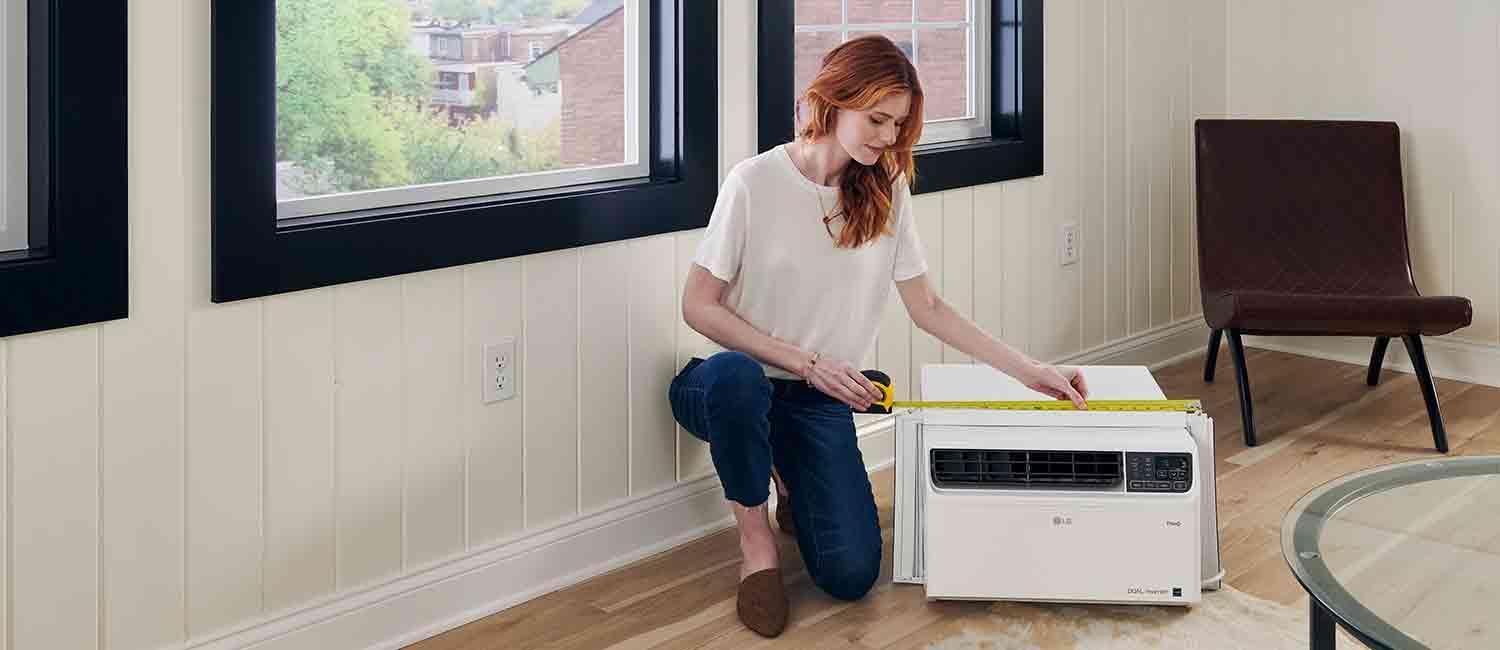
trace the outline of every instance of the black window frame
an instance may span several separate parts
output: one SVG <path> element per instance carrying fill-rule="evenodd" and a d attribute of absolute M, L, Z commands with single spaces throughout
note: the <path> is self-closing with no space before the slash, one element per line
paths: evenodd
<path fill-rule="evenodd" d="M 990 73 L 991 95 L 991 136 L 987 138 L 919 146 L 916 150 L 917 180 L 912 193 L 919 194 L 1042 175 L 1043 163 L 1043 0 L 976 0 L 993 4 L 990 12 L 992 36 Z M 759 150 L 764 152 L 793 139 L 795 107 L 795 0 L 760 0 L 758 22 L 758 66 Z"/>
<path fill-rule="evenodd" d="M 0 337 L 120 319 L 128 315 L 127 28 L 127 0 L 71 2 L 60 0 L 29 0 L 27 24 L 27 192 L 28 248 L 0 254 Z"/>
<path fill-rule="evenodd" d="M 640 0 L 650 3 L 650 77 L 642 91 L 649 93 L 650 113 L 649 178 L 578 185 L 562 191 L 508 194 L 295 219 L 277 219 L 274 166 L 275 127 L 275 0 L 212 0 L 212 301 L 224 302 L 705 227 L 718 190 L 718 2 L 699 0 Z"/>

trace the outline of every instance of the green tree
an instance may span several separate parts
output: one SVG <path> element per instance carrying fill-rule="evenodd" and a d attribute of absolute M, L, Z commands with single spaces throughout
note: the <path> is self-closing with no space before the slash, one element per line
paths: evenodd
<path fill-rule="evenodd" d="M 523 132 L 504 120 L 483 118 L 454 125 L 444 110 L 430 105 L 433 68 L 428 61 L 410 50 L 407 8 L 390 0 L 277 0 L 277 159 L 294 162 L 299 172 L 287 180 L 312 195 L 488 177 L 559 168 L 560 133 L 557 121 L 534 132 Z M 491 106 L 497 89 L 490 76 L 481 76 L 478 93 Z"/>
<path fill-rule="evenodd" d="M 404 183 L 411 175 L 402 151 L 400 132 L 376 102 L 397 99 L 413 103 L 426 100 L 431 72 L 427 62 L 408 50 L 407 9 L 386 0 L 277 0 L 277 158 L 293 160 L 304 170 L 304 185 L 341 191 L 386 187 Z"/>
<path fill-rule="evenodd" d="M 516 21 L 549 17 L 553 14 L 552 0 L 486 0 L 491 6 L 494 17 L 497 21 Z"/>
<path fill-rule="evenodd" d="M 434 0 L 432 8 L 433 16 L 452 20 L 462 23 L 469 23 L 476 22 L 485 15 L 484 9 L 481 5 L 480 0 Z"/>
<path fill-rule="evenodd" d="M 552 12 L 555 17 L 561 19 L 569 19 L 581 13 L 589 4 L 592 0 L 552 0 Z"/>

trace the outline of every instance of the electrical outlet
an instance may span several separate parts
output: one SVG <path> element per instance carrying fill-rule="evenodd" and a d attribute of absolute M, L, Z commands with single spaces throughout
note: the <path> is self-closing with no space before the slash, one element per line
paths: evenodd
<path fill-rule="evenodd" d="M 1078 228 L 1076 223 L 1066 223 L 1061 226 L 1061 265 L 1065 266 L 1078 262 Z"/>
<path fill-rule="evenodd" d="M 483 369 L 482 403 L 490 403 L 513 398 L 517 392 L 516 355 L 516 346 L 514 337 L 506 337 L 498 342 L 483 346 Z"/>

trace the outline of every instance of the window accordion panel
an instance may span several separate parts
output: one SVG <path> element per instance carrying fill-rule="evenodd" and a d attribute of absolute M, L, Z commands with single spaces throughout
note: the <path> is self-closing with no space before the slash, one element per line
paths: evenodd
<path fill-rule="evenodd" d="M 0 62 L 0 253 L 26 249 L 28 245 L 27 173 L 27 13 L 26 0 L 0 0 L 0 46 L 3 50 Z"/>
<path fill-rule="evenodd" d="M 277 215 L 281 220 L 507 193 L 552 190 L 580 184 L 641 178 L 649 176 L 649 109 L 643 79 L 649 79 L 649 0 L 432 0 L 425 2 L 392 2 L 388 0 L 276 0 L 276 125 L 275 164 Z"/>
<path fill-rule="evenodd" d="M 926 98 L 924 134 L 921 145 L 990 137 L 988 90 L 990 51 L 989 0 L 795 0 L 794 70 L 793 91 L 796 96 L 806 89 L 821 65 L 821 59 L 832 48 L 849 39 L 869 34 L 882 34 L 896 43 L 916 65 Z"/>

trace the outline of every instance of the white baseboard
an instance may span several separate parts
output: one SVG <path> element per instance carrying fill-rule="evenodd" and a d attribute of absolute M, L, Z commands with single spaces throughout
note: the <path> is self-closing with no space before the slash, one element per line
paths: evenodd
<path fill-rule="evenodd" d="M 193 639 L 171 650 L 354 648 L 393 650 L 732 526 L 717 476 L 711 474 L 650 494 L 623 500 L 602 511 L 488 546 L 388 581 L 345 592 L 215 634 Z M 1067 357 L 1059 363 L 1145 365 L 1156 368 L 1200 352 L 1208 333 L 1200 318 L 1168 325 Z M 894 464 L 894 415 L 859 419 L 858 428 L 859 445 L 868 471 L 878 471 Z"/>
<path fill-rule="evenodd" d="M 1424 338 L 1423 345 L 1431 374 L 1437 377 L 1491 386 L 1500 386 L 1500 346 L 1489 343 L 1478 343 L 1450 337 Z M 1286 337 L 1244 336 L 1245 346 L 1338 361 L 1367 367 L 1375 339 L 1367 337 Z M 1402 341 L 1393 338 L 1389 346 L 1383 367 L 1407 373 L 1415 373 Z"/>
<path fill-rule="evenodd" d="M 1201 315 L 1197 315 L 1142 332 L 1111 343 L 1082 351 L 1055 361 L 1059 365 L 1143 365 L 1155 370 L 1205 352 L 1209 331 Z"/>

